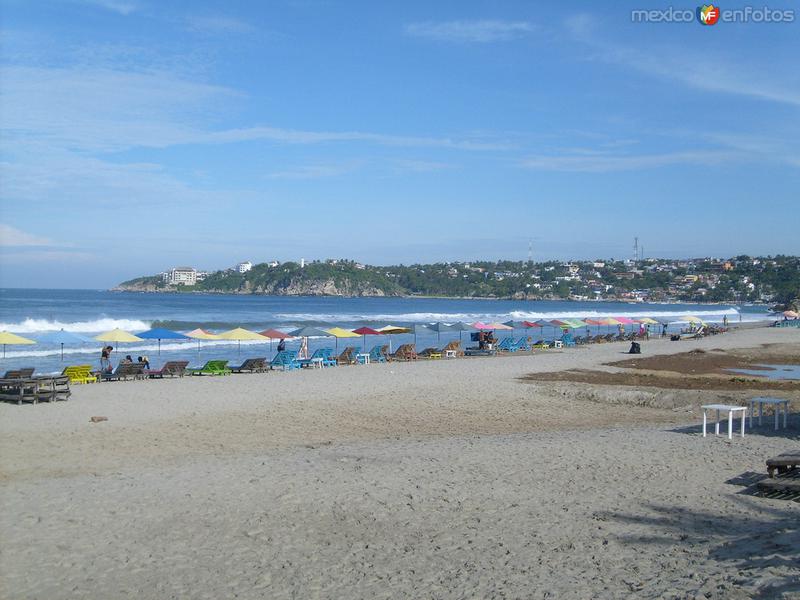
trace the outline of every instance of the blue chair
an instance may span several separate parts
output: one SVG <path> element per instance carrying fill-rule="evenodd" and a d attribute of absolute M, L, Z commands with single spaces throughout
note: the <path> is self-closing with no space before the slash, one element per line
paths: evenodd
<path fill-rule="evenodd" d="M 274 370 L 279 367 L 286 371 L 288 370 L 299 369 L 301 365 L 297 359 L 297 351 L 280 351 L 276 355 L 270 363 L 270 369 Z"/>
<path fill-rule="evenodd" d="M 369 352 L 370 362 L 376 362 L 383 363 L 387 362 L 386 356 L 384 355 L 383 350 L 384 346 L 379 344 L 374 346 Z"/>
<path fill-rule="evenodd" d="M 564 347 L 565 346 L 575 346 L 576 344 L 571 333 L 569 332 L 565 332 L 562 336 L 561 341 Z"/>

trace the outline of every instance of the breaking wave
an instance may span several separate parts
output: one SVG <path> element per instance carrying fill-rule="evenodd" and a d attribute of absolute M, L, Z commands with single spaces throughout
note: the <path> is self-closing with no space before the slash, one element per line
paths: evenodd
<path fill-rule="evenodd" d="M 150 322 L 136 319 L 121 319 L 105 318 L 89 321 L 65 322 L 52 320 L 27 318 L 17 323 L 0 323 L 0 330 L 11 331 L 18 333 L 41 333 L 62 330 L 77 333 L 97 333 L 117 328 L 129 331 L 143 331 L 150 328 Z"/>

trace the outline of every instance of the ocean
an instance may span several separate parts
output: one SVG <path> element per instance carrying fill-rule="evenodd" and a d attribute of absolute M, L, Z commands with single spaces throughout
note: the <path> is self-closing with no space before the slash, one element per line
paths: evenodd
<path fill-rule="evenodd" d="M 693 315 L 710 322 L 721 322 L 726 314 L 730 323 L 771 319 L 765 306 L 552 301 L 527 301 L 482 299 L 295 297 L 138 293 L 85 290 L 0 289 L 0 331 L 8 331 L 33 339 L 42 334 L 62 329 L 90 336 L 118 327 L 136 333 L 154 326 L 185 332 L 198 327 L 219 332 L 239 326 L 256 331 L 271 328 L 287 330 L 306 325 L 353 329 L 361 326 L 408 325 L 431 322 L 528 320 L 612 316 L 647 316 L 671 322 L 670 329 L 678 329 L 687 324 L 680 319 Z M 135 359 L 142 354 L 148 356 L 153 368 L 168 360 L 184 359 L 197 366 L 212 358 L 228 359 L 233 363 L 250 356 L 271 356 L 270 344 L 259 342 L 229 342 L 163 341 L 159 349 L 157 341 L 121 344 L 115 350 L 115 363 L 129 353 Z M 33 365 L 41 373 L 59 372 L 68 364 L 89 364 L 99 368 L 100 342 L 71 345 L 62 346 L 42 343 L 24 346 L 8 346 L 0 365 L 4 370 Z M 362 346 L 362 338 L 342 339 L 321 338 L 309 340 L 309 347 L 333 346 L 341 350 L 347 345 Z M 418 335 L 416 341 L 419 349 L 457 339 L 458 333 L 431 334 Z M 366 339 L 367 349 L 378 343 L 398 344 L 415 341 L 411 334 Z M 515 337 L 526 335 L 548 339 L 559 333 L 554 328 L 514 331 Z M 298 341 L 287 341 L 287 348 L 297 348 Z M 464 332 L 462 339 L 468 343 L 469 333 Z"/>

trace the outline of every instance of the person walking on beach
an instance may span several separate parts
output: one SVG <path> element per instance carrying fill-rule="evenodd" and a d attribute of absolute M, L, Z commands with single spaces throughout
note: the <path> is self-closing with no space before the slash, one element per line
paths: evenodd
<path fill-rule="evenodd" d="M 305 359 L 309 357 L 308 352 L 308 338 L 303 336 L 298 354 L 298 358 Z"/>
<path fill-rule="evenodd" d="M 668 325 L 667 323 L 663 323 L 662 326 L 661 338 L 667 337 L 667 333 Z"/>
<path fill-rule="evenodd" d="M 727 328 L 728 324 L 728 319 L 727 315 L 724 315 L 723 318 L 723 327 Z"/>
<path fill-rule="evenodd" d="M 112 346 L 108 345 L 103 348 L 101 354 L 100 364 L 101 368 L 101 372 L 112 372 L 111 359 L 111 354 L 113 350 Z"/>
<path fill-rule="evenodd" d="M 286 350 L 286 346 L 285 339 L 281 338 L 278 344 L 277 349 L 278 352 L 283 352 Z"/>

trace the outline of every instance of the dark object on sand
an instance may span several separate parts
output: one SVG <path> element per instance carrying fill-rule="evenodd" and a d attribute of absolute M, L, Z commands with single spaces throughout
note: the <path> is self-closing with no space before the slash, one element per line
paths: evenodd
<path fill-rule="evenodd" d="M 800 503 L 800 450 L 784 453 L 766 461 L 769 477 L 761 480 L 756 484 L 761 496 L 791 500 Z"/>
<path fill-rule="evenodd" d="M 674 334 L 670 336 L 670 340 L 673 341 L 680 341 L 681 338 L 680 335 Z"/>
<path fill-rule="evenodd" d="M 631 354 L 641 354 L 641 348 L 640 343 L 636 342 L 632 342 L 628 353 Z"/>

